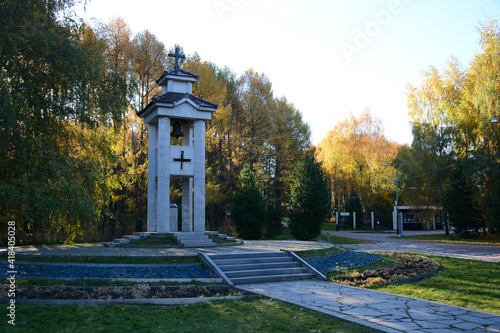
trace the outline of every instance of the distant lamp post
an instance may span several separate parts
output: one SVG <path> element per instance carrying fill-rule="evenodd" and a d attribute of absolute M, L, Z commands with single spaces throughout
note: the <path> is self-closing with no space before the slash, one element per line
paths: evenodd
<path fill-rule="evenodd" d="M 399 176 L 397 168 L 396 171 L 396 218 L 397 236 L 400 237 L 405 237 L 403 233 L 403 229 L 402 216 L 400 219 L 399 212 L 399 202 L 398 198 L 399 186 Z M 390 166 L 390 164 L 386 162 L 383 166 Z"/>

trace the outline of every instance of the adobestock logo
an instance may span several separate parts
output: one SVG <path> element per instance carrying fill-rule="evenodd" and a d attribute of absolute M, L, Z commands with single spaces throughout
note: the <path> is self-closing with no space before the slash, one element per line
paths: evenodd
<path fill-rule="evenodd" d="M 231 12 L 235 10 L 242 2 L 244 0 L 217 0 L 213 2 L 213 6 L 218 15 L 220 19 L 220 20 L 224 20 L 224 18 L 227 12 Z"/>
<path fill-rule="evenodd" d="M 361 51 L 370 45 L 373 39 L 380 35 L 384 28 L 390 25 L 394 16 L 400 14 L 403 9 L 400 0 L 393 0 L 388 3 L 386 8 L 378 11 L 374 10 L 370 12 L 370 15 L 373 19 L 369 21 L 362 27 L 356 27 L 354 30 L 354 37 L 351 43 L 343 42 L 340 43 L 340 48 L 348 63 L 351 63 L 353 56 L 361 53 Z"/>

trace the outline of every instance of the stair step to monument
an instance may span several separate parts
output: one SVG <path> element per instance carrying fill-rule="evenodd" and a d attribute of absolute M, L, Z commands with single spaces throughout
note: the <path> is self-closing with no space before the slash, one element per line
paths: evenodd
<path fill-rule="evenodd" d="M 244 264 L 232 265 L 219 265 L 219 267 L 227 273 L 234 271 L 247 270 L 249 271 L 254 270 L 261 270 L 279 268 L 290 268 L 301 267 L 299 262 L 287 262 L 275 263 L 277 262 L 269 263 Z"/>
<path fill-rule="evenodd" d="M 134 237 L 135 236 L 139 236 L 140 238 L 144 238 L 149 236 L 152 234 L 149 232 L 133 232 Z"/>
<path fill-rule="evenodd" d="M 130 240 L 129 239 L 121 238 L 119 239 L 114 239 L 113 242 L 119 244 L 126 244 L 130 243 Z"/>
<path fill-rule="evenodd" d="M 300 280 L 313 279 L 314 275 L 310 273 L 302 273 L 304 274 L 282 275 L 270 275 L 256 276 L 248 277 L 232 278 L 231 280 L 235 284 L 242 284 L 259 283 L 272 282 L 291 281 Z"/>
<path fill-rule="evenodd" d="M 198 253 L 204 263 L 213 269 L 216 274 L 223 278 L 225 282 L 231 285 L 240 284 L 271 282 L 310 279 L 316 278 L 325 279 L 323 275 L 292 253 L 282 252 L 244 252 L 240 253 L 212 254 L 202 253 Z"/>
<path fill-rule="evenodd" d="M 293 262 L 293 258 L 289 257 L 265 257 L 261 258 L 252 258 L 230 259 L 219 259 L 213 261 L 218 264 L 220 266 L 226 266 L 247 264 L 270 263 L 289 263 Z"/>
<path fill-rule="evenodd" d="M 255 252 L 246 252 L 230 253 L 214 254 L 210 254 L 211 260 L 230 259 L 254 258 L 273 257 L 284 257 L 283 254 L 284 252 L 271 251 L 267 251 L 257 252 L 253 251 Z"/>
<path fill-rule="evenodd" d="M 127 235 L 123 236 L 124 239 L 128 239 L 132 241 L 133 240 L 138 240 L 142 237 L 139 236 L 131 235 Z"/>
<path fill-rule="evenodd" d="M 176 232 L 171 234 L 174 239 L 181 245 L 184 247 L 194 248 L 199 247 L 212 247 L 217 245 L 203 232 Z"/>
<path fill-rule="evenodd" d="M 281 268 L 271 268 L 273 269 L 268 268 L 264 269 L 248 270 L 244 270 L 225 272 L 226 276 L 232 279 L 234 278 L 243 277 L 274 275 L 289 275 L 307 273 L 309 272 L 304 268 L 299 266 L 300 267 L 296 267 L 290 268 L 291 267 Z"/>

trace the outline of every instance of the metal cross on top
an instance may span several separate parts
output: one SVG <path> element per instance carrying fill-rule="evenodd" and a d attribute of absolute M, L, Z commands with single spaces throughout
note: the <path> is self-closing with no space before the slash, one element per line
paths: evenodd
<path fill-rule="evenodd" d="M 181 55 L 179 52 L 179 47 L 176 47 L 175 49 L 175 53 L 169 53 L 168 56 L 171 57 L 175 57 L 175 69 L 179 69 L 179 58 L 185 59 L 186 58 L 185 55 Z"/>
<path fill-rule="evenodd" d="M 191 159 L 185 159 L 184 156 L 184 151 L 181 151 L 181 158 L 174 158 L 173 160 L 176 162 L 181 162 L 181 170 L 185 169 L 184 168 L 184 162 L 191 162 Z"/>

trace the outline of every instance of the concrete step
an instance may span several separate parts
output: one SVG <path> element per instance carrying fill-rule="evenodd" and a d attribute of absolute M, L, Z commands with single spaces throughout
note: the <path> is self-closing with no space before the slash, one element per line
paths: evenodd
<path fill-rule="evenodd" d="M 176 232 L 171 234 L 174 239 L 181 245 L 184 247 L 194 248 L 199 247 L 212 247 L 217 245 L 203 232 Z"/>
<path fill-rule="evenodd" d="M 119 239 L 114 239 L 113 242 L 119 244 L 126 244 L 130 243 L 130 240 L 129 239 L 121 238 Z"/>
<path fill-rule="evenodd" d="M 140 236 L 138 237 L 144 238 L 149 236 L 152 234 L 149 232 L 133 232 L 134 237 L 135 236 Z"/>
<path fill-rule="evenodd" d="M 232 279 L 240 277 L 266 276 L 267 275 L 273 276 L 280 275 L 290 275 L 308 273 L 306 269 L 302 267 L 296 267 L 292 268 L 281 268 L 269 269 L 249 270 L 231 271 L 229 272 L 225 271 L 226 276 Z"/>
<path fill-rule="evenodd" d="M 124 236 L 123 237 L 123 238 L 128 239 L 132 241 L 133 240 L 138 240 L 142 238 L 140 236 L 132 235 L 126 235 Z"/>
<path fill-rule="evenodd" d="M 279 263 L 288 262 L 290 263 L 294 261 L 293 258 L 289 257 L 265 257 L 261 258 L 250 258 L 232 259 L 228 259 L 214 260 L 215 263 L 220 266 L 233 265 L 253 264 L 264 263 Z"/>
<path fill-rule="evenodd" d="M 257 283 L 272 282 L 291 281 L 298 280 L 313 279 L 314 275 L 310 273 L 300 273 L 302 274 L 282 275 L 266 275 L 260 276 L 242 277 L 232 278 L 231 281 L 235 284 L 246 284 Z"/>
<path fill-rule="evenodd" d="M 292 268 L 301 267 L 299 262 L 295 262 L 272 263 L 265 263 L 237 265 L 218 265 L 222 270 L 227 273 L 234 271 L 245 270 L 251 271 L 252 270 L 261 270 L 279 268 Z"/>
<path fill-rule="evenodd" d="M 257 252 L 253 251 L 255 252 L 242 252 L 232 253 L 214 254 L 210 254 L 210 258 L 212 258 L 212 260 L 227 259 L 231 259 L 252 258 L 275 257 L 286 257 L 286 253 L 273 251 L 273 252 L 269 251 Z"/>
<path fill-rule="evenodd" d="M 284 281 L 307 279 L 311 279 L 317 276 L 322 279 L 325 277 L 316 271 L 301 259 L 294 254 L 280 251 L 282 252 L 249 252 L 237 253 L 215 254 L 207 254 L 199 253 L 204 263 L 210 267 L 230 285 L 241 284 Z"/>

